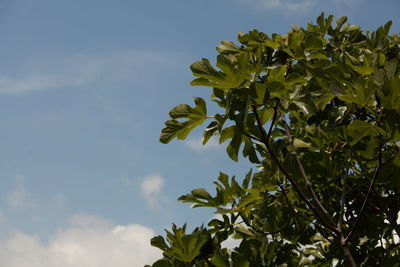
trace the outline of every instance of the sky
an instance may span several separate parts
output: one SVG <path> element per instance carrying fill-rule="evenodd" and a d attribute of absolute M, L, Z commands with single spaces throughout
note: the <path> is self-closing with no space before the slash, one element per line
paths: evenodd
<path fill-rule="evenodd" d="M 374 30 L 389 20 L 393 21 L 392 32 L 398 33 L 400 28 L 398 16 L 400 2 L 396 0 L 375 1 L 371 0 L 201 0 L 142 1 L 114 0 L 0 0 L 0 267 L 64 267 L 141 266 L 152 263 L 161 256 L 160 250 L 150 247 L 150 240 L 153 236 L 161 234 L 174 223 L 181 225 L 187 222 L 189 230 L 213 218 L 213 211 L 205 209 L 190 209 L 189 205 L 177 203 L 176 199 L 192 189 L 203 187 L 214 193 L 213 182 L 221 171 L 241 180 L 251 167 L 244 158 L 235 163 L 229 159 L 222 145 L 213 140 L 205 147 L 200 144 L 202 129 L 195 130 L 186 141 L 174 141 L 167 145 L 158 142 L 160 132 L 171 108 L 183 102 L 192 105 L 194 96 L 209 98 L 210 91 L 206 88 L 189 86 L 192 76 L 189 68 L 190 64 L 204 57 L 215 63 L 216 47 L 222 39 L 235 41 L 238 33 L 257 29 L 266 33 L 286 33 L 294 23 L 304 27 L 323 11 L 336 17 L 347 15 L 350 23 L 360 25 L 364 29 Z M 209 110 L 217 109 L 210 103 Z"/>

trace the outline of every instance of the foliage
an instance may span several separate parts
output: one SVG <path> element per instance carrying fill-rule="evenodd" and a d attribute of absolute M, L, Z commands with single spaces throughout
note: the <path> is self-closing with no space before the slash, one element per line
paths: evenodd
<path fill-rule="evenodd" d="M 215 183 L 217 192 L 213 196 L 204 189 L 196 189 L 180 197 L 178 201 L 192 203 L 194 207 L 213 207 L 221 217 L 210 221 L 207 228 L 201 227 L 190 233 L 174 225 L 173 232 L 167 231 L 167 244 L 161 235 L 152 239 L 152 244 L 163 251 L 163 257 L 152 266 L 297 266 L 302 265 L 329 266 L 334 265 L 399 266 L 400 256 L 399 236 L 400 226 L 397 219 L 400 208 L 400 158 L 399 154 L 400 130 L 400 47 L 398 34 L 389 35 L 391 21 L 373 32 L 364 31 L 358 26 L 346 24 L 347 17 L 340 17 L 334 25 L 332 15 L 325 17 L 322 12 L 315 24 L 309 23 L 306 29 L 295 26 L 285 35 L 274 34 L 270 36 L 256 30 L 238 36 L 239 46 L 227 40 L 217 47 L 216 70 L 206 58 L 192 64 L 191 69 L 195 78 L 190 85 L 212 87 L 211 99 L 223 110 L 220 114 L 207 115 L 206 102 L 200 98 L 195 98 L 195 107 L 180 105 L 173 109 L 159 140 L 164 144 L 175 138 L 184 140 L 189 132 L 207 120 L 212 119 L 204 131 L 203 145 L 211 138 L 219 138 L 220 143 L 229 141 L 226 151 L 232 160 L 237 161 L 240 152 L 253 163 L 257 171 L 251 172 L 240 182 L 221 173 Z M 241 239 L 240 245 L 232 249 L 225 248 L 220 244 L 229 238 Z"/>

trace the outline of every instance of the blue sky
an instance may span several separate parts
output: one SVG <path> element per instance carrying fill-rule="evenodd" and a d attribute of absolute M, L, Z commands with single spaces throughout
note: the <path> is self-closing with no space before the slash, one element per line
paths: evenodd
<path fill-rule="evenodd" d="M 222 40 L 236 40 L 237 32 L 246 32 L 255 28 L 266 33 L 286 33 L 292 24 L 303 26 L 317 18 L 321 11 L 339 16 L 347 15 L 351 23 L 372 31 L 389 20 L 393 20 L 392 32 L 400 32 L 399 1 L 341 0 L 324 1 L 308 0 L 230 0 L 176 1 L 34 0 L 0 0 L 0 266 L 14 267 L 85 266 L 142 266 L 160 256 L 159 252 L 149 246 L 149 239 L 156 234 L 160 234 L 174 222 L 180 225 L 187 221 L 191 227 L 206 223 L 213 215 L 211 210 L 192 210 L 176 201 L 178 197 L 194 188 L 203 187 L 214 191 L 212 183 L 220 171 L 241 178 L 251 167 L 244 159 L 234 164 L 225 154 L 224 147 L 212 142 L 206 147 L 199 146 L 201 131 L 195 131 L 187 140 L 164 145 L 157 142 L 170 108 L 181 103 L 192 104 L 192 96 L 208 97 L 209 89 L 189 86 L 191 79 L 190 64 L 204 57 L 213 61 L 216 55 L 215 47 Z"/>

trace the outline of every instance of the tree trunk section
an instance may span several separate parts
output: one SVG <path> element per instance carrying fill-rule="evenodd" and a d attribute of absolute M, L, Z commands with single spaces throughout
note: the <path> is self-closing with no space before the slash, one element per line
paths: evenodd
<path fill-rule="evenodd" d="M 340 238 L 340 242 L 342 249 L 345 260 L 346 261 L 348 266 L 355 267 L 357 267 L 357 265 L 346 242 L 344 237 L 341 232 L 339 238 Z"/>

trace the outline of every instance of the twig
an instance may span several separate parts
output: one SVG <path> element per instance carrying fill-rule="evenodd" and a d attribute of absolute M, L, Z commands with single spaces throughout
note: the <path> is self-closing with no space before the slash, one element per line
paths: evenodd
<path fill-rule="evenodd" d="M 341 229 L 342 224 L 343 220 L 344 212 L 345 201 L 347 185 L 348 175 L 351 159 L 351 151 L 350 149 L 347 162 L 346 171 L 343 178 L 343 188 L 341 198 L 340 214 L 339 215 L 338 224 L 337 224 L 339 229 Z"/>
<path fill-rule="evenodd" d="M 278 233 L 287 228 L 288 227 L 285 227 L 275 231 L 266 232 L 256 228 L 256 227 L 251 224 L 250 223 L 245 216 L 244 217 L 240 211 L 239 214 L 245 224 L 256 232 L 266 235 L 272 235 Z"/>
<path fill-rule="evenodd" d="M 345 237 L 344 242 L 346 242 L 350 239 L 358 225 L 361 217 L 365 211 L 366 205 L 368 201 L 376 181 L 380 170 L 382 167 L 382 145 L 380 145 L 378 155 L 378 164 L 375 169 L 373 178 L 371 182 L 370 186 L 366 195 L 363 202 L 362 206 L 354 224 L 350 232 L 346 238 Z"/>
<path fill-rule="evenodd" d="M 326 219 L 328 220 L 331 225 L 335 225 L 335 224 L 331 217 L 325 208 L 318 199 L 313 189 L 309 180 L 308 179 L 303 166 L 298 156 L 295 148 L 293 142 L 286 120 L 283 114 L 281 114 L 281 118 L 284 123 L 284 126 L 291 150 L 291 154 L 295 159 L 301 174 L 306 185 L 313 198 L 313 201 L 316 205 L 322 212 Z"/>
<path fill-rule="evenodd" d="M 249 138 L 250 139 L 256 140 L 257 141 L 262 142 L 262 140 L 257 137 L 251 135 L 243 131 L 243 134 Z"/>

